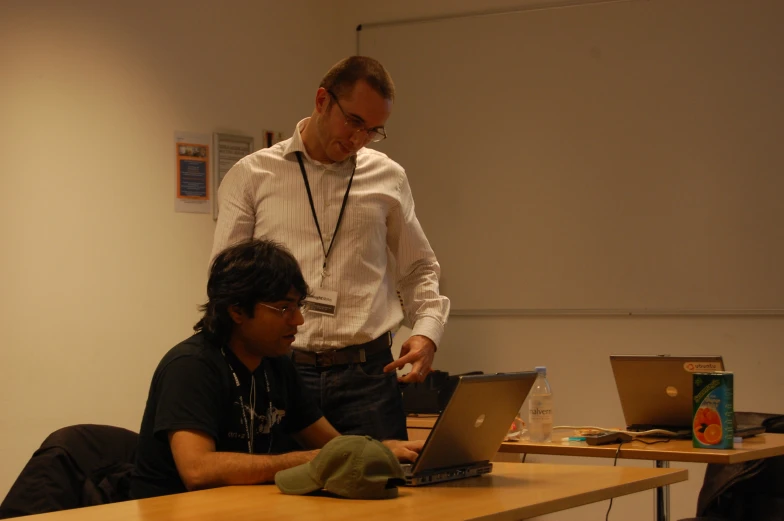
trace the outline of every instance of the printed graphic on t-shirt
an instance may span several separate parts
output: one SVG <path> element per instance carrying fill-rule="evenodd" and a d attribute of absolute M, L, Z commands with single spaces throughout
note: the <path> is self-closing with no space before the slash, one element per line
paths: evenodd
<path fill-rule="evenodd" d="M 281 423 L 282 419 L 285 417 L 286 411 L 277 409 L 273 404 L 266 414 L 260 415 L 254 411 L 251 412 L 254 418 L 254 425 L 258 425 L 255 432 L 262 434 L 268 434 L 273 426 Z M 250 411 L 250 407 L 246 407 L 246 411 Z"/>
<path fill-rule="evenodd" d="M 257 411 L 251 409 L 247 403 L 241 403 L 238 399 L 234 401 L 234 409 L 237 411 L 242 411 L 246 418 L 252 418 L 255 434 L 269 434 L 273 426 L 278 425 L 281 423 L 286 414 L 285 410 L 279 409 L 272 405 L 268 410 L 261 414 Z M 241 419 L 239 425 L 235 423 L 241 430 L 237 432 L 229 432 L 229 437 L 243 439 L 247 437 L 244 431 L 244 425 Z"/>

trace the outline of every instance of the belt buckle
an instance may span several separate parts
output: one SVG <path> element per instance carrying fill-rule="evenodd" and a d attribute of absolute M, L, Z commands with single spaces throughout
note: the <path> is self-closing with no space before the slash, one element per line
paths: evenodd
<path fill-rule="evenodd" d="M 327 367 L 331 366 L 335 364 L 335 360 L 336 350 L 328 350 L 330 351 L 325 351 L 317 354 L 317 361 L 319 366 Z"/>

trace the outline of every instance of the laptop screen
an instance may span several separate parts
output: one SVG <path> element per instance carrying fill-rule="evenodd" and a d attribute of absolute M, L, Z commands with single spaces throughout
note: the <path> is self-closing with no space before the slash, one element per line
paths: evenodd
<path fill-rule="evenodd" d="M 446 468 L 492 460 L 516 415 L 524 402 L 536 378 L 536 372 L 520 372 L 491 375 L 461 376 L 444 410 L 439 417 L 412 469 L 414 474 L 429 470 Z"/>
<path fill-rule="evenodd" d="M 722 356 L 680 356 L 658 355 L 611 355 L 610 360 L 625 420 L 627 426 L 660 426 L 690 428 L 692 421 L 692 374 L 696 372 L 724 371 Z"/>

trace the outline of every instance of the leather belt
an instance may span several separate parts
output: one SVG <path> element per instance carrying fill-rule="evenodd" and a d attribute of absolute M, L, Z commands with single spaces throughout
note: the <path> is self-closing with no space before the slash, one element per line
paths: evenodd
<path fill-rule="evenodd" d="M 328 367 L 338 365 L 346 365 L 365 362 L 369 356 L 391 349 L 391 334 L 388 332 L 376 339 L 359 345 L 348 346 L 343 348 L 318 352 L 313 352 L 293 349 L 292 356 L 292 361 L 296 364 L 300 364 L 321 367 Z"/>

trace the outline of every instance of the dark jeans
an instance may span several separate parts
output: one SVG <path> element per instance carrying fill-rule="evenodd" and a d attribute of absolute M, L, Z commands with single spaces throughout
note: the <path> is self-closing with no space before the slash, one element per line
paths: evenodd
<path fill-rule="evenodd" d="M 408 440 L 401 392 L 398 386 L 396 372 L 383 373 L 383 367 L 393 361 L 391 350 L 387 350 L 368 357 L 367 361 L 363 363 L 325 367 L 298 364 L 297 368 L 305 384 L 306 388 L 311 394 L 329 422 L 342 434 L 368 435 L 378 440 L 395 439 Z"/>

